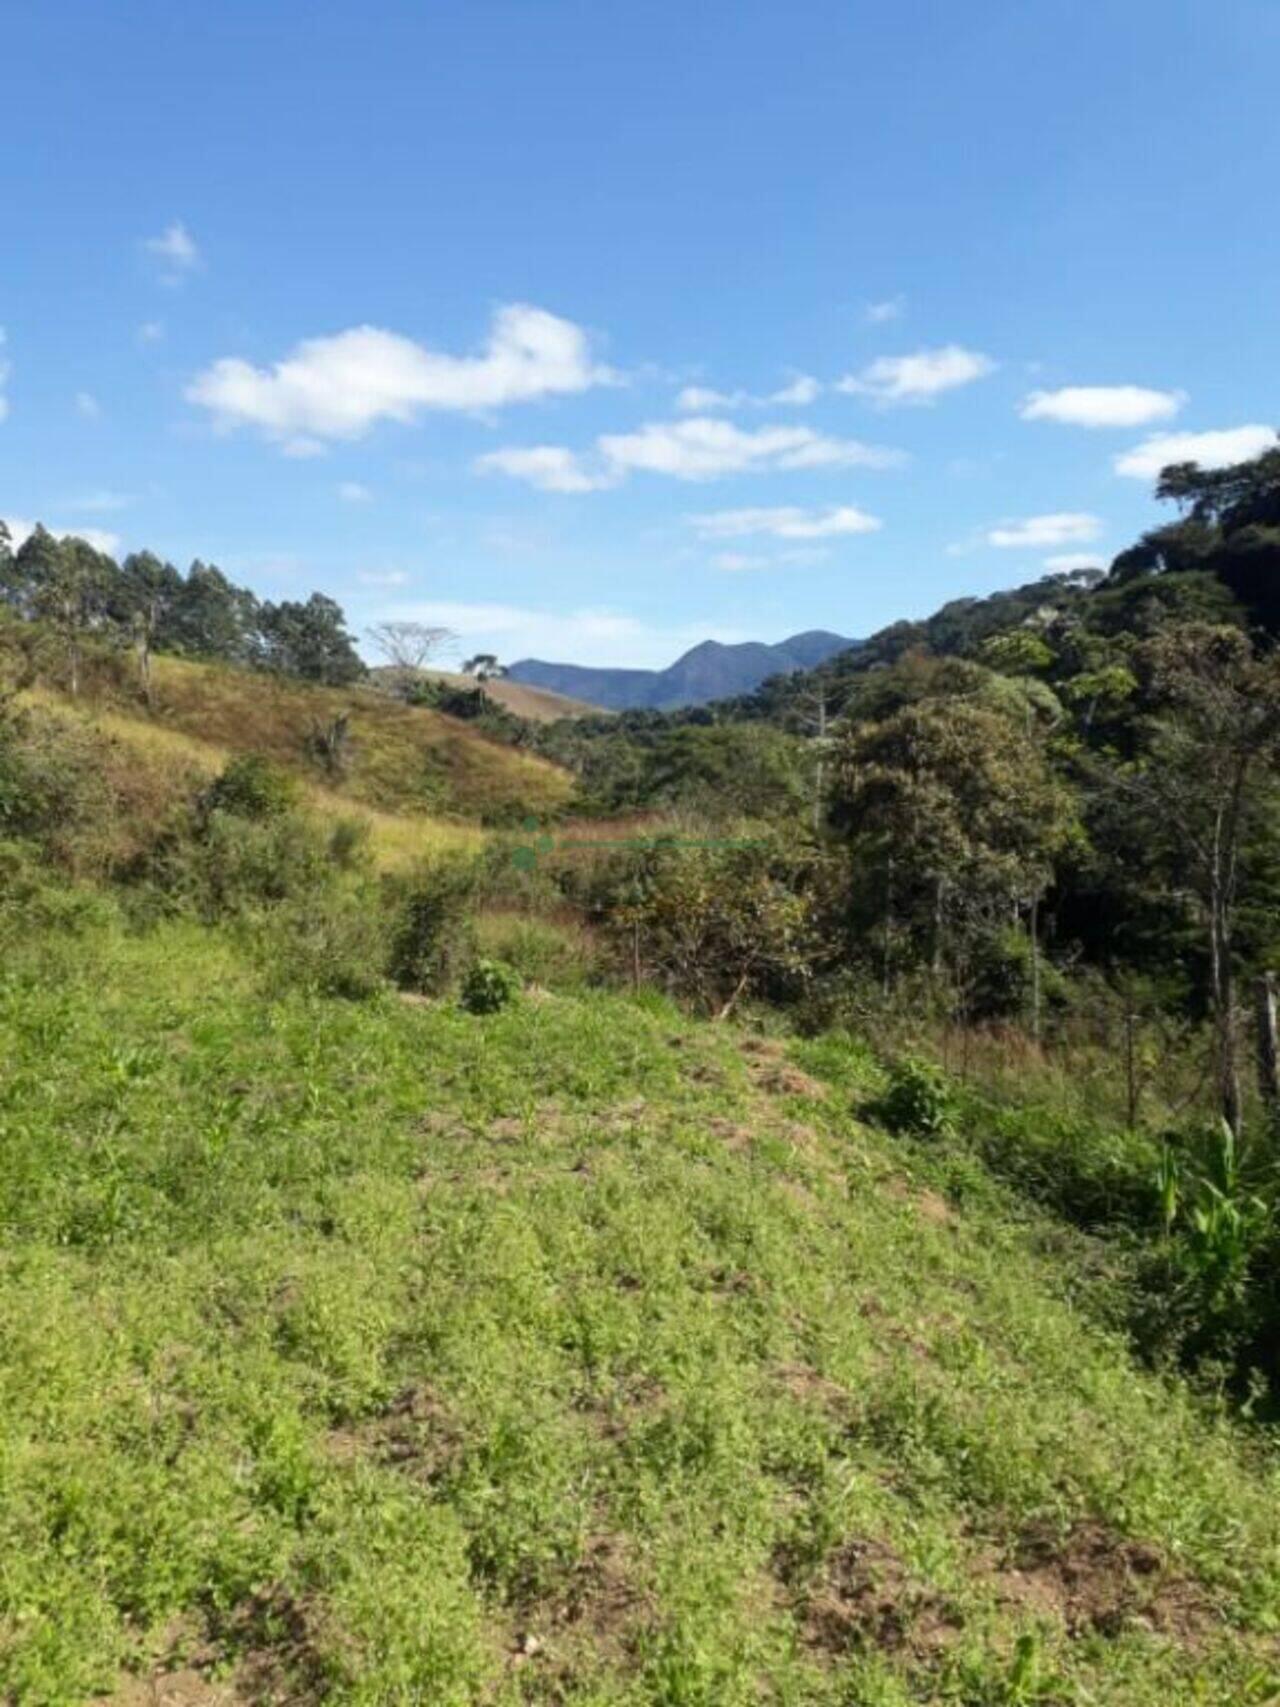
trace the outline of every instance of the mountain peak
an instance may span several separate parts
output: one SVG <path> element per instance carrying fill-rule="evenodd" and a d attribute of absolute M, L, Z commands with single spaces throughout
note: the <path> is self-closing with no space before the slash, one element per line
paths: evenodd
<path fill-rule="evenodd" d="M 665 670 L 599 668 L 524 658 L 509 667 L 508 679 L 565 694 L 611 710 L 642 709 L 669 710 L 749 693 L 769 677 L 818 665 L 837 653 L 857 646 L 860 642 L 823 630 L 809 630 L 775 644 L 753 641 L 730 643 L 708 638 L 692 647 Z"/>

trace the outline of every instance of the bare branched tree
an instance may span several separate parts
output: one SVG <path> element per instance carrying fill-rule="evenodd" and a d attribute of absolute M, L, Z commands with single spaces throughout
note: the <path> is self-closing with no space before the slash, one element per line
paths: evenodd
<path fill-rule="evenodd" d="M 445 652 L 456 642 L 457 636 L 447 627 L 433 626 L 411 621 L 388 621 L 374 625 L 368 631 L 368 636 L 394 668 L 407 671 L 421 670 L 433 659 Z"/>

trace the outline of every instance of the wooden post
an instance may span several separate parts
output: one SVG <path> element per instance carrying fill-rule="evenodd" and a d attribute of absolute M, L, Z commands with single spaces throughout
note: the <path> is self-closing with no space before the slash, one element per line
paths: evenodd
<path fill-rule="evenodd" d="M 1265 1107 L 1269 1113 L 1274 1113 L 1280 1106 L 1280 1058 L 1277 1046 L 1277 996 L 1275 974 L 1268 972 L 1259 977 L 1256 988 L 1257 1060 L 1259 1090 Z"/>

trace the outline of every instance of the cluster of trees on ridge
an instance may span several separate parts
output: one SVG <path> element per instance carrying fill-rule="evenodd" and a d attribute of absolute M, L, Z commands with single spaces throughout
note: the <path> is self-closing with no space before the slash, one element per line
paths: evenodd
<path fill-rule="evenodd" d="M 63 638 L 68 660 L 68 684 L 73 694 L 78 688 L 80 652 L 84 639 L 97 634 L 130 644 L 137 654 L 142 688 L 149 689 L 151 653 L 168 652 L 275 670 L 329 685 L 346 685 L 367 673 L 347 630 L 340 605 L 317 591 L 304 601 L 267 602 L 229 580 L 217 567 L 196 560 L 185 575 L 147 550 L 129 555 L 120 563 L 77 536 L 57 537 L 38 525 L 14 553 L 5 524 L 0 521 L 0 600 L 20 617 L 49 626 Z"/>

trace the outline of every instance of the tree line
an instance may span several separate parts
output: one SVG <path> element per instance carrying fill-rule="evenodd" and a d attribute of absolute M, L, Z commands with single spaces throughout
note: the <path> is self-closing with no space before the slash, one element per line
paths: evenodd
<path fill-rule="evenodd" d="M 73 695 L 79 691 L 85 641 L 95 636 L 130 647 L 136 657 L 140 689 L 149 698 L 153 653 L 171 653 L 275 671 L 335 687 L 350 684 L 367 674 L 338 603 L 317 591 L 303 600 L 271 602 L 234 583 L 216 566 L 196 560 L 185 574 L 149 551 L 134 552 L 119 561 L 76 536 L 59 538 L 38 525 L 14 552 L 7 527 L 0 521 L 0 601 L 20 618 L 41 624 L 56 636 L 65 654 L 67 683 Z"/>

